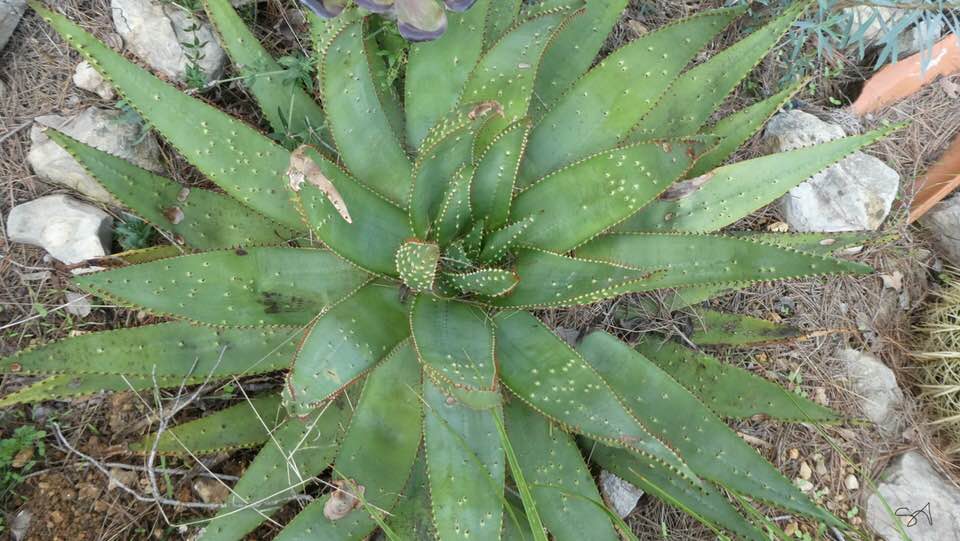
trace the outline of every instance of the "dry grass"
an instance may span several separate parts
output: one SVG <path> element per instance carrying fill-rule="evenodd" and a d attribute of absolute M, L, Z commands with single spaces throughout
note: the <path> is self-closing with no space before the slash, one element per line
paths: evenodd
<path fill-rule="evenodd" d="M 869 350 L 902 374 L 910 329 L 909 311 L 901 309 L 901 293 L 885 288 L 877 276 L 757 286 L 716 300 L 715 307 L 766 318 L 775 313 L 789 323 L 808 330 L 833 329 L 836 333 L 807 340 L 752 348 L 722 351 L 726 359 L 813 397 L 821 387 L 830 405 L 852 418 L 858 417 L 857 400 L 845 386 L 836 350 L 846 346 Z M 26 165 L 31 119 L 44 113 L 73 114 L 90 105 L 112 106 L 74 88 L 70 79 L 78 58 L 29 12 L 0 58 L 0 187 L 4 192 L 0 210 L 5 217 L 12 206 L 58 190 L 35 179 Z M 788 476 L 796 476 L 800 462 L 821 454 L 828 473 L 814 475 L 816 490 L 829 489 L 822 501 L 840 514 L 862 501 L 864 490 L 852 493 L 843 488 L 843 478 L 852 467 L 866 489 L 865 477 L 875 478 L 890 457 L 909 447 L 919 447 L 946 466 L 908 404 L 904 439 L 884 438 L 868 425 L 853 423 L 825 428 L 764 422 L 741 422 L 734 428 L 767 444 L 758 449 Z M 870 150 L 900 172 L 906 187 L 938 154 L 960 126 L 948 119 L 960 118 L 959 100 L 949 100 L 937 84 L 865 121 L 868 126 L 825 107 L 827 97 L 839 95 L 865 74 L 852 63 L 840 58 L 834 61 L 846 68 L 838 77 L 817 80 L 817 92 L 802 96 L 810 112 L 841 121 L 852 133 L 886 120 L 912 119 L 911 126 Z M 180 535 L 165 528 L 155 509 L 103 488 L 103 480 L 53 452 L 42 474 L 27 484 L 27 496 L 53 498 L 57 487 L 99 482 L 101 505 L 73 506 L 69 520 L 82 526 L 75 533 L 61 532 L 53 521 L 36 539 L 54 539 L 49 535 L 66 535 L 70 539 L 136 539 Z M 35 316 L 39 308 L 49 310 L 64 302 L 65 275 L 46 262 L 40 250 L 8 243 L 4 232 L 0 265 L 0 327 Z M 110 458 L 118 445 L 143 435 L 147 424 L 122 421 L 141 418 L 145 412 L 130 398 L 123 400 L 89 400 L 53 409 L 72 444 L 99 458 Z M 901 236 L 889 246 L 868 248 L 855 258 L 873 265 L 882 273 L 904 273 L 909 308 L 925 299 L 928 268 L 933 259 L 914 230 L 901 225 L 905 212 L 897 209 L 886 229 Z M 131 324 L 137 314 L 118 310 L 96 310 L 92 316 L 78 322 L 59 310 L 2 331 L 0 354 L 10 353 L 32 343 L 61 337 L 72 331 L 89 331 Z M 624 299 L 579 310 L 544 314 L 549 323 L 574 329 L 602 328 L 627 338 L 649 330 L 670 336 L 685 331 L 688 322 L 685 316 L 656 313 L 624 325 L 614 315 L 617 304 L 632 302 Z M 665 529 L 670 540 L 713 540 L 711 532 L 673 509 L 646 497 L 630 519 L 640 539 L 659 539 Z M 610 47 L 677 18 L 722 4 L 721 0 L 633 3 L 611 39 Z M 769 58 L 724 106 L 721 114 L 740 108 L 775 90 L 785 67 Z M 102 38 L 112 33 L 107 0 L 59 0 L 58 7 Z M 300 48 L 279 23 L 285 12 L 279 0 L 263 4 L 258 32 L 277 54 Z M 219 87 L 205 96 L 230 112 L 256 123 L 260 120 L 241 86 L 230 84 Z M 165 150 L 165 162 L 173 177 L 190 185 L 204 180 L 177 155 Z M 771 207 L 736 225 L 740 228 L 759 229 L 780 218 Z M 714 41 L 714 51 L 729 45 L 743 28 L 734 27 Z M 737 158 L 754 157 L 761 151 L 756 140 L 746 145 Z M 6 378 L 0 382 L 0 392 L 7 393 L 25 381 Z M 0 430 L 12 423 L 11 412 L 1 412 Z M 240 469 L 241 459 L 221 463 L 226 470 Z M 799 451 L 799 460 L 789 458 L 791 448 Z M 50 273 L 42 281 L 35 273 Z M 182 480 L 172 490 L 182 491 Z M 901 199 L 909 201 L 909 189 Z M 30 408 L 18 410 L 29 416 Z"/>

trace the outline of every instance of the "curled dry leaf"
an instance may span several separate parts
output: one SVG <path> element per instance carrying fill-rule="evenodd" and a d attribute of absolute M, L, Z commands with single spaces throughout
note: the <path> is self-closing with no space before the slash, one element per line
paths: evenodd
<path fill-rule="evenodd" d="M 185 217 L 184 212 L 179 207 L 173 206 L 175 207 L 170 207 L 163 210 L 164 215 L 173 225 L 177 225 L 182 222 Z"/>
<path fill-rule="evenodd" d="M 687 197 L 695 192 L 713 178 L 714 174 L 712 171 L 702 175 L 673 185 L 661 194 L 660 199 L 669 201 L 678 200 Z"/>
<path fill-rule="evenodd" d="M 362 504 L 361 500 L 365 491 L 365 487 L 349 479 L 334 481 L 336 489 L 331 495 L 329 499 L 324 506 L 324 516 L 329 520 L 334 521 L 342 519 L 354 509 L 359 508 Z"/>
<path fill-rule="evenodd" d="M 342 218 L 348 223 L 353 223 L 345 202 L 333 184 L 323 173 L 319 166 L 307 155 L 308 145 L 302 145 L 292 153 L 287 173 L 291 189 L 296 192 L 300 191 L 304 182 L 308 182 L 319 189 L 331 203 Z"/>

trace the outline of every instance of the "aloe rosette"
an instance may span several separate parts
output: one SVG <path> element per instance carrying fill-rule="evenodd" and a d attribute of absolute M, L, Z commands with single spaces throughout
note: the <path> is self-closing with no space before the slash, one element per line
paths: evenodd
<path fill-rule="evenodd" d="M 580 539 L 616 539 L 624 524 L 603 506 L 585 457 L 729 536 L 766 540 L 754 506 L 764 504 L 842 528 L 729 428 L 725 421 L 760 415 L 787 422 L 838 422 L 837 414 L 707 354 L 652 335 L 632 346 L 602 331 L 569 346 L 536 317 L 537 309 L 573 307 L 627 294 L 671 288 L 670 308 L 694 307 L 711 327 L 691 337 L 702 344 L 740 344 L 792 336 L 789 329 L 696 306 L 717 294 L 763 281 L 871 271 L 861 264 L 831 257 L 831 251 L 864 240 L 863 235 L 719 233 L 829 165 L 886 135 L 884 130 L 731 164 L 727 159 L 799 88 L 799 84 L 711 124 L 713 112 L 805 9 L 803 2 L 710 59 L 688 68 L 701 49 L 744 11 L 738 8 L 706 11 L 649 33 L 593 62 L 627 0 L 553 0 L 523 7 L 519 1 L 479 0 L 467 12 L 450 12 L 447 32 L 437 40 L 412 45 L 404 78 L 388 81 L 373 19 L 345 3 L 335 19 L 312 18 L 319 99 L 274 75 L 277 66 L 226 0 L 206 0 L 206 11 L 274 133 L 286 134 L 283 144 L 159 79 L 103 45 L 74 23 L 34 2 L 34 9 L 118 89 L 145 120 L 219 189 L 184 189 L 179 184 L 49 129 L 48 133 L 135 214 L 168 233 L 178 244 L 120 256 L 122 266 L 74 278 L 75 285 L 99 297 L 162 317 L 165 323 L 89 334 L 33 348 L 0 360 L 0 372 L 45 377 L 0 401 L 3 405 L 120 390 L 162 388 L 283 371 L 284 387 L 168 430 L 158 439 L 158 452 L 185 456 L 246 447 L 261 449 L 222 510 L 204 529 L 201 540 L 240 539 L 322 475 L 326 489 L 282 530 L 277 539 L 363 539 L 379 528 L 390 539 Z"/>

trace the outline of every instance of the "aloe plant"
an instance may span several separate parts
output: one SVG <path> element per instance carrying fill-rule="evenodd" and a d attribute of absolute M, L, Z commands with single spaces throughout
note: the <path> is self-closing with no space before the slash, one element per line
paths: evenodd
<path fill-rule="evenodd" d="M 327 471 L 324 493 L 287 524 L 277 539 L 363 539 L 379 528 L 390 539 L 578 539 L 616 539 L 624 524 L 602 504 L 585 456 L 717 530 L 745 539 L 768 539 L 752 506 L 763 503 L 837 527 L 842 522 L 813 503 L 724 423 L 758 414 L 786 421 L 837 422 L 837 414 L 712 357 L 651 335 L 635 348 L 608 333 L 594 332 L 574 348 L 559 338 L 534 315 L 538 309 L 574 307 L 632 293 L 674 288 L 677 306 L 687 306 L 726 290 L 764 281 L 871 271 L 861 264 L 833 258 L 834 236 L 718 233 L 820 170 L 885 135 L 885 130 L 728 165 L 726 160 L 799 88 L 795 86 L 710 125 L 714 110 L 802 13 L 804 2 L 714 57 L 686 70 L 702 48 L 744 11 L 738 8 L 707 11 L 637 38 L 590 67 L 627 0 L 552 0 L 520 9 L 520 1 L 478 0 L 470 11 L 450 14 L 449 30 L 438 40 L 412 46 L 401 93 L 383 92 L 384 65 L 367 17 L 346 4 L 336 19 L 311 18 L 320 102 L 301 88 L 273 76 L 276 65 L 225 0 L 206 0 L 206 10 L 274 132 L 308 131 L 318 144 L 287 149 L 251 126 L 173 88 L 103 45 L 74 23 L 33 1 L 34 9 L 117 88 L 142 117 L 220 190 L 189 189 L 52 130 L 47 133 L 134 213 L 168 234 L 177 244 L 119 256 L 118 267 L 74 278 L 76 286 L 118 305 L 130 306 L 169 320 L 159 324 L 89 334 L 23 351 L 0 361 L 1 373 L 44 376 L 39 382 L 1 400 L 0 405 L 134 389 L 167 388 L 283 371 L 284 388 L 144 439 L 133 450 L 185 455 L 244 448 L 261 448 L 223 510 L 205 527 L 201 540 L 240 539 Z M 755 321 L 710 315 L 722 328 L 697 337 L 705 343 L 742 343 L 791 335 Z M 734 341 L 721 333 L 733 321 Z"/>

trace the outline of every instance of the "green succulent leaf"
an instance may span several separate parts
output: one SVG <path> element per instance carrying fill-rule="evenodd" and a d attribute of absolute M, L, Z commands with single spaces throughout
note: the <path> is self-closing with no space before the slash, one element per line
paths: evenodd
<path fill-rule="evenodd" d="M 609 519 L 602 510 L 593 503 L 602 501 L 599 492 L 573 438 L 559 427 L 553 425 L 541 415 L 518 400 L 510 400 L 504 407 L 505 422 L 508 435 L 523 473 L 531 487 L 537 508 L 548 530 L 556 541 L 579 541 L 585 532 L 590 532 L 591 539 L 615 541 L 619 539 Z"/>
<path fill-rule="evenodd" d="M 499 262 L 508 254 L 510 249 L 521 239 L 525 231 L 532 225 L 535 220 L 532 216 L 512 223 L 490 233 L 485 241 L 479 257 L 480 262 L 486 264 L 491 264 Z"/>
<path fill-rule="evenodd" d="M 202 456 L 236 449 L 256 447 L 267 441 L 271 434 L 286 418 L 286 411 L 282 408 L 279 394 L 270 394 L 243 401 L 235 405 L 198 419 L 169 428 L 160 434 L 149 434 L 139 442 L 129 445 L 133 452 L 148 453 L 154 450 L 160 455 L 181 456 Z"/>
<path fill-rule="evenodd" d="M 514 189 L 519 165 L 523 156 L 530 127 L 529 121 L 524 119 L 504 129 L 487 148 L 478 153 L 480 157 L 477 162 L 475 175 L 471 187 L 471 206 L 475 220 L 484 220 L 489 230 L 497 229 L 507 223 L 514 194 Z"/>
<path fill-rule="evenodd" d="M 434 525 L 440 541 L 468 538 L 479 540 L 499 541 L 503 511 L 503 493 L 505 478 L 504 452 L 496 435 L 496 427 L 493 415 L 502 415 L 498 410 L 479 410 L 468 407 L 434 385 L 429 378 L 424 378 L 423 399 L 425 404 L 424 435 Z"/>
<path fill-rule="evenodd" d="M 343 27 L 323 52 L 322 76 L 323 92 L 330 129 L 343 162 L 356 178 L 380 194 L 398 203 L 405 201 L 409 190 L 411 163 L 392 123 L 371 72 L 369 52 L 365 43 L 368 36 L 361 20 Z"/>
<path fill-rule="evenodd" d="M 413 467 L 410 477 L 386 523 L 395 534 L 397 539 L 416 541 L 435 541 L 436 537 L 433 527 L 432 507 L 430 501 L 429 482 L 427 471 L 426 459 L 421 447 L 421 451 Z"/>
<path fill-rule="evenodd" d="M 409 210 L 411 226 L 415 234 L 421 238 L 431 237 L 431 227 L 441 212 L 451 179 L 456 179 L 463 166 L 472 162 L 474 141 L 477 131 L 494 116 L 501 113 L 500 104 L 492 102 L 480 102 L 458 108 L 443 119 L 432 128 L 422 143 L 414 168 Z"/>
<path fill-rule="evenodd" d="M 464 303 L 442 299 L 429 295 L 419 295 L 413 302 L 410 311 L 410 325 L 417 354 L 423 366 L 424 371 L 438 388 L 470 407 L 486 409 L 499 403 L 496 363 L 494 357 L 494 339 L 492 322 L 482 310 Z"/>
<path fill-rule="evenodd" d="M 701 64 L 687 71 L 677 79 L 649 113 L 640 120 L 634 133 L 630 135 L 631 140 L 690 135 L 697 133 L 728 95 L 768 53 L 795 21 L 813 2 L 809 0 L 803 0 L 794 3 L 779 17 Z"/>
<path fill-rule="evenodd" d="M 526 117 L 533 92 L 533 86 L 542 56 L 556 33 L 572 15 L 569 9 L 560 8 L 545 11 L 520 23 L 510 30 L 484 53 L 463 88 L 460 103 L 480 103 L 494 101 L 501 105 L 503 114 L 500 118 L 491 120 L 478 137 L 478 148 L 485 148 L 509 125 Z"/>
<path fill-rule="evenodd" d="M 290 418 L 275 430 L 232 490 L 226 506 L 203 529 L 197 541 L 235 541 L 243 538 L 295 496 L 304 492 L 313 479 L 327 469 L 336 454 L 340 440 L 353 412 L 352 401 L 342 397 L 300 419 Z"/>
<path fill-rule="evenodd" d="M 221 42 L 247 87 L 256 99 L 265 117 L 275 132 L 283 135 L 285 139 L 326 146 L 330 146 L 331 140 L 326 128 L 326 119 L 323 110 L 299 84 L 284 77 L 284 69 L 267 51 L 247 27 L 229 0 L 204 0 L 204 8 L 211 22 L 221 38 Z"/>
<path fill-rule="evenodd" d="M 284 399 L 291 412 L 300 415 L 323 404 L 383 360 L 395 353 L 403 341 L 409 337 L 409 327 L 406 321 L 406 312 L 400 301 L 397 287 L 375 282 L 362 288 L 321 316 L 309 330 L 296 355 L 284 389 Z"/>
<path fill-rule="evenodd" d="M 727 116 L 708 129 L 704 131 L 719 138 L 719 144 L 700 157 L 693 168 L 687 174 L 688 178 L 696 177 L 704 174 L 723 164 L 740 146 L 757 133 L 770 117 L 774 115 L 786 102 L 806 85 L 808 81 L 800 81 L 765 99 L 747 108 Z"/>
<path fill-rule="evenodd" d="M 296 229 L 302 227 L 292 212 L 281 180 L 289 162 L 289 153 L 253 128 L 201 101 L 188 96 L 108 48 L 74 23 L 34 2 L 32 6 L 53 28 L 116 88 L 144 119 L 211 180 L 240 202 L 281 224 Z"/>
<path fill-rule="evenodd" d="M 126 376 L 95 374 L 63 374 L 45 377 L 23 388 L 0 397 L 0 408 L 21 404 L 33 403 L 50 400 L 67 400 L 87 397 L 107 392 L 138 391 L 157 388 L 161 389 L 177 388 L 183 383 L 183 379 L 174 377 Z"/>
<path fill-rule="evenodd" d="M 488 10 L 484 33 L 484 43 L 488 45 L 496 42 L 509 28 L 513 26 L 519 13 L 523 0 L 498 0 L 496 1 L 491 1 Z"/>
<path fill-rule="evenodd" d="M 46 134 L 75 158 L 104 188 L 141 218 L 156 227 L 169 231 L 187 245 L 199 249 L 213 249 L 247 245 L 274 243 L 294 236 L 291 230 L 264 217 L 230 197 L 208 190 L 187 187 L 76 140 L 54 129 L 48 129 Z"/>
<path fill-rule="evenodd" d="M 411 48 L 407 70 L 405 90 L 405 102 L 407 137 L 408 144 L 415 148 L 420 147 L 430 129 L 442 119 L 458 102 L 463 86 L 483 52 L 484 40 L 483 26 L 489 9 L 495 9 L 503 0 L 480 0 L 468 11 L 461 13 L 451 13 L 448 18 L 448 28 L 445 34 L 437 40 L 415 44 Z"/>
<path fill-rule="evenodd" d="M 416 357 L 410 345 L 404 345 L 395 355 L 371 372 L 368 377 L 333 466 L 334 477 L 332 490 L 306 507 L 277 537 L 278 541 L 335 540 L 351 540 L 362 539 L 373 531 L 395 504 L 410 475 L 420 447 L 421 403 L 418 393 L 421 377 Z"/>
<path fill-rule="evenodd" d="M 23 350 L 13 355 L 0 359 L 0 373 L 27 375 L 54 375 L 58 374 L 157 377 L 167 382 L 174 377 L 188 383 L 200 383 L 207 379 L 214 381 L 236 376 L 260 374 L 287 368 L 302 329 L 293 327 L 247 328 L 222 328 L 200 327 L 180 322 L 153 325 L 87 334 Z"/>
<path fill-rule="evenodd" d="M 698 475 L 736 492 L 830 523 L 840 524 L 836 518 L 810 501 L 804 494 L 745 442 L 699 400 L 666 372 L 615 337 L 602 332 L 593 332 L 578 347 L 584 358 L 628 405 L 632 412 L 641 419 L 653 434 L 674 447 Z"/>
<path fill-rule="evenodd" d="M 489 268 L 465 273 L 444 273 L 444 279 L 464 293 L 469 293 L 491 298 L 502 297 L 512 292 L 520 282 L 519 276 L 514 271 L 496 268 Z"/>
<path fill-rule="evenodd" d="M 694 344 L 702 346 L 707 345 L 746 345 L 777 341 L 798 337 L 804 335 L 800 329 L 788 325 L 780 324 L 767 320 L 753 317 L 727 313 L 706 309 L 695 309 L 693 319 L 693 331 L 689 337 Z"/>
<path fill-rule="evenodd" d="M 276 325 L 304 325 L 369 281 L 371 277 L 326 250 L 276 247 L 258 247 L 215 251 L 187 255 L 80 276 L 74 279 L 75 284 L 85 290 L 128 306 L 135 306 L 155 314 L 166 315 L 212 325 L 253 326 Z"/>
<path fill-rule="evenodd" d="M 396 256 L 397 271 L 405 285 L 416 291 L 429 291 L 433 289 L 436 275 L 441 255 L 439 247 L 434 243 L 412 240 L 408 240 L 398 250 Z"/>
<path fill-rule="evenodd" d="M 553 5 L 564 6 L 575 9 L 585 5 L 582 14 L 570 20 L 558 34 L 552 46 L 545 52 L 541 70 L 536 80 L 535 93 L 538 98 L 535 102 L 535 110 L 541 111 L 552 106 L 556 99 L 590 68 L 626 6 L 628 0 L 563 0 L 551 3 L 549 0 L 543 4 L 548 8 Z"/>
<path fill-rule="evenodd" d="M 517 258 L 516 269 L 519 281 L 509 295 L 490 300 L 491 304 L 500 307 L 528 308 L 539 307 L 570 306 L 592 303 L 627 292 L 652 289 L 644 285 L 652 280 L 658 272 L 638 269 L 619 264 L 587 259 L 580 259 L 538 249 L 519 248 L 515 250 Z"/>
<path fill-rule="evenodd" d="M 570 49 L 582 47 L 579 41 L 566 42 L 561 48 L 551 48 L 547 58 L 552 61 L 553 69 L 545 68 L 538 82 L 537 94 L 542 97 L 544 91 L 557 102 L 541 118 L 531 134 L 528 153 L 520 172 L 521 184 L 526 184 L 579 159 L 615 146 L 654 105 L 656 101 L 692 58 L 718 33 L 742 12 L 743 7 L 705 12 L 670 25 L 637 39 L 622 47 L 603 60 L 569 89 L 569 84 L 580 75 L 570 68 Z M 623 0 L 602 0 L 588 3 L 588 12 L 617 4 L 622 8 Z M 591 31 L 587 18 L 572 23 L 564 32 L 571 32 L 576 25 L 588 24 L 577 32 Z M 584 71 L 593 61 L 596 48 L 583 66 Z M 548 81 L 557 87 L 546 87 Z M 680 135 L 693 135 L 696 131 Z M 568 54 L 560 55 L 566 48 Z M 595 35 L 607 35 L 600 31 Z"/>
<path fill-rule="evenodd" d="M 533 316 L 525 312 L 501 312 L 494 318 L 496 325 L 496 348 L 502 383 L 514 394 L 530 406 L 569 431 L 603 441 L 607 444 L 624 448 L 657 461 L 687 480 L 696 483 L 698 478 L 674 451 L 654 436 L 627 407 L 606 381 L 577 353 Z"/>
<path fill-rule="evenodd" d="M 695 190 L 680 198 L 656 201 L 619 226 L 621 231 L 655 231 L 662 230 L 692 232 L 710 232 L 729 225 L 768 204 L 819 172 L 856 151 L 881 139 L 900 126 L 892 126 L 861 135 L 849 137 L 813 146 L 739 162 L 717 168 L 698 178 Z"/>
<path fill-rule="evenodd" d="M 757 233 L 749 232 L 729 232 L 732 236 L 748 238 L 754 240 L 787 248 L 791 248 L 812 254 L 827 255 L 835 253 L 845 249 L 863 245 L 874 240 L 878 235 L 867 232 L 835 233 Z M 732 284 L 717 284 L 719 285 L 697 286 L 681 288 L 668 295 L 663 304 L 671 310 L 679 310 L 742 288 Z"/>
<path fill-rule="evenodd" d="M 768 541 L 768 536 L 753 525 L 716 489 L 708 484 L 694 488 L 660 465 L 654 462 L 618 449 L 587 440 L 589 453 L 592 461 L 614 474 L 647 492 L 685 512 L 714 530 L 724 529 L 743 539 L 753 541 Z"/>
<path fill-rule="evenodd" d="M 636 347 L 638 351 L 699 397 L 701 401 L 718 415 L 728 418 L 745 419 L 761 414 L 777 420 L 816 423 L 834 423 L 842 420 L 835 412 L 797 394 L 789 392 L 778 385 L 743 369 L 720 361 L 713 357 L 668 341 L 652 337 L 639 343 Z"/>
<path fill-rule="evenodd" d="M 513 220 L 531 216 L 536 221 L 524 232 L 523 241 L 529 245 L 558 252 L 565 252 L 628 218 L 666 189 L 690 167 L 696 157 L 704 152 L 706 145 L 698 140 L 677 140 L 641 143 L 596 154 L 558 170 L 534 184 L 517 196 L 512 209 Z"/>
<path fill-rule="evenodd" d="M 465 163 L 451 178 L 435 223 L 436 236 L 438 243 L 442 246 L 447 246 L 456 238 L 470 225 L 471 217 L 470 201 L 471 185 L 475 171 L 474 167 Z"/>
<path fill-rule="evenodd" d="M 413 236 L 410 231 L 406 214 L 401 209 L 358 182 L 338 166 L 324 158 L 313 149 L 306 149 L 306 154 L 318 168 L 321 176 L 333 185 L 343 200 L 347 210 L 354 209 L 350 223 L 344 219 L 339 209 L 319 187 L 309 182 L 302 184 L 293 195 L 295 206 L 304 220 L 331 251 L 363 269 L 376 274 L 395 276 L 397 272 L 394 257 L 397 250 L 404 241 Z"/>
<path fill-rule="evenodd" d="M 719 235 L 636 233 L 623 233 L 603 236 L 577 249 L 576 256 L 627 266 L 634 269 L 651 272 L 660 269 L 668 270 L 651 280 L 651 286 L 657 288 L 738 282 L 743 283 L 779 280 L 838 273 L 861 274 L 871 272 L 870 268 L 861 264 L 803 252 L 743 237 Z"/>

